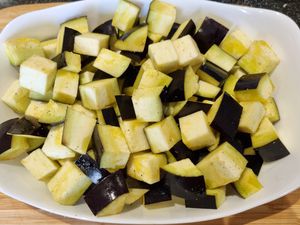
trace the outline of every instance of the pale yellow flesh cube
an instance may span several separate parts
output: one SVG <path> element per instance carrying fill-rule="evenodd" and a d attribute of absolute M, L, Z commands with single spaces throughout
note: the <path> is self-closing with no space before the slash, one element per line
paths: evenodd
<path fill-rule="evenodd" d="M 131 59 L 127 57 L 112 51 L 108 49 L 102 48 L 93 65 L 93 66 L 111 75 L 112 76 L 117 78 L 121 76 L 126 70 L 131 62 Z"/>
<path fill-rule="evenodd" d="M 54 160 L 72 158 L 76 157 L 75 156 L 75 152 L 70 149 L 62 144 L 63 130 L 64 126 L 65 125 L 61 124 L 51 128 L 48 134 L 44 144 L 42 148 L 43 153 L 50 158 Z"/>
<path fill-rule="evenodd" d="M 248 73 L 250 74 L 265 73 L 270 73 L 276 68 L 280 61 L 280 60 L 276 54 L 272 49 L 269 44 L 264 41 L 254 41 L 251 45 L 247 53 L 238 61 L 238 65 Z"/>
<path fill-rule="evenodd" d="M 183 143 L 189 148 L 192 150 L 198 150 L 213 145 L 216 141 L 215 134 L 214 136 L 213 132 L 208 123 L 206 114 L 202 111 L 200 111 L 183 117 L 179 118 L 179 124 Z"/>
<path fill-rule="evenodd" d="M 32 91 L 30 91 L 29 96 L 30 99 L 40 101 L 44 101 L 46 102 L 52 99 L 53 91 L 53 89 L 49 89 L 45 95 L 42 95 L 36 92 Z"/>
<path fill-rule="evenodd" d="M 130 152 L 135 153 L 133 152 L 138 152 L 150 149 L 150 147 L 146 136 L 144 130 L 148 125 L 148 123 L 147 122 L 143 122 L 136 120 L 128 120 L 126 121 L 120 121 L 120 126 L 122 130 L 128 144 L 130 151 Z"/>
<path fill-rule="evenodd" d="M 120 91 L 117 80 L 116 78 L 109 78 L 111 79 L 106 79 L 95 81 L 82 85 L 79 86 L 79 89 L 83 106 L 87 108 L 88 109 L 95 110 L 99 110 L 111 105 L 115 103 L 116 102 L 115 95 L 119 95 Z"/>
<path fill-rule="evenodd" d="M 146 189 L 130 188 L 129 189 L 129 193 L 127 194 L 126 201 L 125 203 L 129 205 L 137 201 L 147 193 L 150 190 Z"/>
<path fill-rule="evenodd" d="M 123 133 L 121 129 L 121 128 L 113 126 L 107 125 L 98 125 L 97 129 L 98 129 L 99 136 L 103 147 L 103 151 L 100 164 L 101 168 L 116 169 L 120 169 L 125 168 L 126 165 L 128 161 L 130 155 L 130 151 Z"/>
<path fill-rule="evenodd" d="M 91 180 L 71 161 L 67 161 L 58 171 L 47 184 L 49 190 L 52 195 L 53 199 L 60 204 L 65 205 L 74 205 L 81 197 L 91 184 Z"/>
<path fill-rule="evenodd" d="M 261 147 L 265 145 L 270 143 L 278 138 L 278 135 L 276 130 L 274 126 L 270 120 L 266 117 L 264 117 L 261 122 L 257 130 L 254 134 L 251 134 L 251 139 L 253 147 L 256 148 Z"/>
<path fill-rule="evenodd" d="M 220 47 L 226 52 L 232 56 L 236 59 L 238 59 L 244 55 L 246 53 L 250 46 L 252 41 L 249 38 L 244 32 L 239 29 L 236 29 L 226 36 L 224 40 L 221 42 Z"/>
<path fill-rule="evenodd" d="M 206 194 L 208 195 L 215 196 L 216 206 L 218 208 L 223 204 L 226 198 L 226 186 L 221 186 L 223 187 L 220 187 L 212 189 L 206 189 Z"/>
<path fill-rule="evenodd" d="M 63 122 L 65 119 L 67 108 L 68 105 L 66 104 L 56 102 L 52 100 L 50 100 L 46 105 L 44 110 L 43 112 L 38 119 L 38 120 L 40 123 L 53 124 Z"/>
<path fill-rule="evenodd" d="M 179 101 L 177 102 L 171 102 L 166 104 L 164 108 L 164 114 L 167 116 L 171 116 L 169 115 L 176 116 L 178 114 L 185 105 L 188 102 L 186 101 Z"/>
<path fill-rule="evenodd" d="M 67 66 L 66 66 L 61 69 L 68 71 L 76 73 L 79 73 L 81 70 L 81 56 L 72 52 L 65 51 L 64 53 L 65 55 L 65 59 Z"/>
<path fill-rule="evenodd" d="M 243 108 L 238 128 L 239 131 L 246 133 L 255 133 L 259 125 L 265 114 L 265 110 L 263 104 L 257 101 L 255 102 L 239 102 L 239 103 Z"/>
<path fill-rule="evenodd" d="M 72 104 L 75 102 L 77 95 L 79 80 L 79 75 L 76 73 L 71 72 L 63 70 L 58 70 L 56 76 L 53 91 L 53 99 L 60 102 L 68 104 Z"/>
<path fill-rule="evenodd" d="M 196 94 L 199 88 L 199 83 L 198 85 L 199 78 L 194 72 L 191 66 L 188 66 L 185 73 L 184 83 L 184 87 L 185 99 L 190 99 L 195 94 Z"/>
<path fill-rule="evenodd" d="M 234 90 L 235 86 L 239 79 L 239 77 L 235 75 L 229 75 L 225 82 L 223 86 L 223 91 L 228 93 L 229 94 L 234 98 L 235 98 L 235 95 Z"/>
<path fill-rule="evenodd" d="M 26 88 L 21 87 L 18 80 L 15 80 L 9 87 L 6 91 L 4 95 L 2 96 L 1 100 L 7 105 L 14 111 L 17 113 L 19 113 L 24 114 L 27 108 L 30 103 L 29 94 L 29 90 L 25 89 Z"/>
<path fill-rule="evenodd" d="M 200 80 L 198 84 L 199 86 L 198 90 L 196 94 L 201 97 L 208 98 L 215 98 L 221 90 L 220 87 L 215 86 L 207 82 Z"/>
<path fill-rule="evenodd" d="M 19 78 L 20 82 L 20 86 L 39 93 L 43 95 L 45 95 L 47 92 L 52 86 L 53 85 L 56 73 L 57 65 L 56 63 L 48 59 L 36 55 L 31 57 L 22 63 L 20 69 L 20 76 Z"/>
<path fill-rule="evenodd" d="M 210 153 L 196 165 L 203 174 L 205 179 L 206 184 L 209 189 L 218 187 L 223 186 L 230 183 L 238 180 L 246 167 L 247 161 L 236 149 L 227 142 L 225 142 L 216 149 Z"/>
<path fill-rule="evenodd" d="M 102 48 L 108 48 L 109 44 L 109 35 L 93 33 L 84 33 L 86 34 L 82 34 L 75 37 L 74 44 L 74 52 L 80 54 L 92 56 L 98 56 L 99 53 Z"/>
<path fill-rule="evenodd" d="M 146 122 L 156 122 L 160 121 L 163 117 L 163 106 L 160 98 L 160 94 L 163 89 L 163 87 L 157 87 L 153 88 L 149 88 L 137 89 L 133 91 L 132 100 L 136 116 L 138 120 Z"/>
<path fill-rule="evenodd" d="M 57 43 L 57 39 L 52 39 L 48 40 L 41 42 L 41 45 L 45 54 L 46 58 L 51 59 L 52 59 L 57 55 L 56 53 Z"/>
<path fill-rule="evenodd" d="M 181 140 L 181 136 L 179 128 L 173 116 L 169 116 L 161 121 L 153 124 L 145 128 L 145 132 L 152 151 L 154 153 L 166 152 L 167 151 L 171 149 L 177 142 Z"/>
<path fill-rule="evenodd" d="M 259 181 L 252 169 L 248 168 L 246 168 L 238 181 L 234 182 L 234 185 L 239 194 L 244 198 L 247 198 L 256 193 L 263 188 L 262 184 Z"/>
<path fill-rule="evenodd" d="M 201 64 L 204 60 L 204 56 L 201 54 L 199 49 L 196 43 L 193 38 L 189 35 L 187 35 L 185 36 L 180 38 L 174 41 L 173 40 L 173 44 L 177 53 L 179 60 L 179 64 L 181 67 L 185 67 L 189 65 L 192 66 L 199 64 Z"/>
<path fill-rule="evenodd" d="M 47 107 L 47 104 L 48 103 L 39 101 L 31 100 L 30 103 L 27 108 L 25 112 L 25 117 L 28 118 L 33 118 L 39 120 L 45 112 Z"/>
<path fill-rule="evenodd" d="M 163 41 L 149 45 L 148 52 L 150 58 L 156 69 L 164 73 L 169 73 L 174 71 L 178 69 L 179 63 L 179 58 L 173 44 L 171 40 L 165 40 L 167 41 Z"/>
<path fill-rule="evenodd" d="M 127 196 L 128 198 L 128 193 L 126 193 L 118 197 L 108 205 L 99 212 L 96 216 L 99 217 L 107 216 L 121 213 L 122 212 L 126 202 Z"/>
<path fill-rule="evenodd" d="M 202 175 L 201 171 L 195 166 L 189 158 L 173 162 L 162 166 L 162 169 L 168 172 L 169 173 L 179 176 L 186 177 L 197 177 Z"/>
<path fill-rule="evenodd" d="M 86 71 L 84 72 L 79 75 L 79 79 L 80 85 L 85 84 L 86 84 L 93 81 L 93 78 L 95 74 L 94 73 L 89 71 Z"/>
<path fill-rule="evenodd" d="M 165 86 L 169 86 L 170 82 L 171 84 L 172 79 L 171 77 L 154 69 L 150 69 L 145 71 L 144 72 L 139 82 L 139 83 L 136 88 L 147 88 Z"/>
<path fill-rule="evenodd" d="M 44 181 L 52 177 L 56 172 L 59 168 L 59 165 L 54 161 L 47 157 L 41 150 L 42 149 L 37 149 L 28 155 L 28 156 L 21 160 L 22 165 L 38 180 Z"/>
<path fill-rule="evenodd" d="M 11 148 L 0 154 L 0 161 L 5 160 L 9 160 L 14 159 L 25 153 L 30 147 L 28 141 L 26 137 L 18 136 L 12 136 L 11 143 Z"/>
<path fill-rule="evenodd" d="M 147 152 L 143 153 L 136 153 L 131 155 L 127 165 L 127 175 L 135 179 L 151 184 L 158 182 L 160 179 L 160 168 L 167 163 L 166 155 L 162 154 L 154 154 L 150 152 Z"/>

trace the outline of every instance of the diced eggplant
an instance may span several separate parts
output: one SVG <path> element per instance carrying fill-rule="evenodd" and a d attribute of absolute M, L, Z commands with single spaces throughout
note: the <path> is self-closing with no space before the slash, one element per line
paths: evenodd
<path fill-rule="evenodd" d="M 57 54 L 56 55 L 57 43 L 57 39 L 55 38 L 56 39 L 52 39 L 41 42 L 41 45 L 43 49 L 44 53 L 46 57 L 46 58 L 51 59 L 53 59 Z"/>
<path fill-rule="evenodd" d="M 206 189 L 206 195 L 209 196 L 213 196 L 215 199 L 216 208 L 218 208 L 224 203 L 226 196 L 226 186 L 222 186 L 222 187 L 211 189 Z"/>
<path fill-rule="evenodd" d="M 136 116 L 137 119 L 144 122 L 156 122 L 160 121 L 163 117 L 163 108 L 160 96 L 161 93 L 163 88 L 161 87 L 153 87 L 155 88 L 150 88 L 136 89 L 133 91 L 132 100 Z"/>
<path fill-rule="evenodd" d="M 19 113 L 24 114 L 30 102 L 29 95 L 30 92 L 26 89 L 20 86 L 19 81 L 20 80 L 15 80 L 9 87 L 6 91 L 4 95 L 2 96 L 1 100 L 14 111 L 17 113 Z"/>
<path fill-rule="evenodd" d="M 74 158 L 75 156 L 75 152 L 70 149 L 62 144 L 62 140 L 63 134 L 64 125 L 60 124 L 51 128 L 48 134 L 44 144 L 42 148 L 43 153 L 48 157 L 54 160 L 65 159 Z"/>
<path fill-rule="evenodd" d="M 105 34 L 93 33 L 86 33 L 84 34 L 78 35 L 75 37 L 74 44 L 74 52 L 79 54 L 97 57 L 99 53 L 102 48 L 108 48 L 109 46 L 109 42 L 110 36 Z"/>
<path fill-rule="evenodd" d="M 80 74 L 79 75 L 79 84 L 81 85 L 86 84 L 93 81 L 93 80 L 95 73 L 87 71 L 84 72 Z"/>
<path fill-rule="evenodd" d="M 100 160 L 102 156 L 104 150 L 103 147 L 101 140 L 99 135 L 97 125 L 94 129 L 92 137 L 92 141 L 94 148 L 95 157 L 95 161 L 98 163 L 100 163 Z"/>
<path fill-rule="evenodd" d="M 140 88 L 148 88 L 164 86 L 169 86 L 172 81 L 172 77 L 169 76 L 157 70 L 153 69 L 147 69 L 149 70 L 145 70 L 143 73 L 139 73 L 135 81 L 133 86 L 137 89 Z"/>
<path fill-rule="evenodd" d="M 88 71 L 91 72 L 95 72 L 91 70 L 88 70 L 88 67 L 95 61 L 96 57 L 91 56 L 87 56 L 81 55 L 81 62 L 82 72 Z M 95 70 L 97 69 L 95 68 L 94 68 Z"/>
<path fill-rule="evenodd" d="M 150 187 L 150 185 L 142 181 L 140 181 L 131 177 L 127 176 L 126 178 L 126 182 L 129 189 L 149 189 Z"/>
<path fill-rule="evenodd" d="M 214 64 L 228 73 L 232 70 L 237 61 L 236 59 L 229 55 L 225 52 L 219 47 L 217 45 L 213 45 L 205 54 L 205 59 Z"/>
<path fill-rule="evenodd" d="M 177 70 L 179 65 L 179 58 L 176 51 L 174 46 L 171 40 L 166 40 L 156 43 L 150 44 L 148 49 L 148 53 L 151 60 L 156 69 L 164 73 L 168 73 L 173 72 Z"/>
<path fill-rule="evenodd" d="M 13 135 L 11 139 L 10 146 L 10 148 L 1 153 L 1 150 L 0 153 L 0 161 L 3 160 L 11 160 L 16 158 L 25 153 L 30 147 L 26 137 L 18 136 Z"/>
<path fill-rule="evenodd" d="M 162 180 L 150 186 L 150 190 L 144 195 L 144 205 L 148 205 L 156 203 L 158 203 L 171 200 L 172 199 L 170 187 L 168 186 L 164 180 Z"/>
<path fill-rule="evenodd" d="M 183 117 L 189 115 L 198 111 L 203 111 L 204 113 L 208 113 L 212 105 L 210 104 L 209 104 L 198 102 L 187 101 L 187 102 L 183 107 L 178 113 L 175 117 L 177 119 L 181 117 Z"/>
<path fill-rule="evenodd" d="M 193 36 L 194 35 L 196 30 L 196 26 L 192 19 L 188 19 L 190 20 L 187 20 L 178 26 L 178 27 L 172 36 L 171 40 L 175 40 L 187 35 Z M 173 26 L 172 29 L 174 26 L 173 24 Z"/>
<path fill-rule="evenodd" d="M 145 132 L 152 151 L 154 153 L 158 153 L 168 151 L 179 141 L 181 140 L 181 136 L 179 128 L 173 116 L 169 116 L 161 121 L 153 124 L 145 128 Z"/>
<path fill-rule="evenodd" d="M 152 1 L 150 5 L 149 10 L 147 17 L 147 22 L 149 26 L 149 31 L 153 33 L 161 35 L 165 37 L 167 37 L 169 33 L 171 30 L 172 26 L 175 21 L 176 17 L 176 9 L 173 5 L 157 0 L 153 1 Z"/>
<path fill-rule="evenodd" d="M 250 74 L 265 73 L 270 73 L 276 68 L 280 61 L 280 60 L 276 54 L 269 45 L 269 44 L 264 41 L 254 41 L 245 55 L 238 61 L 238 65 L 248 73 Z"/>
<path fill-rule="evenodd" d="M 71 161 L 67 161 L 50 180 L 47 185 L 49 190 L 51 193 L 54 200 L 59 203 L 63 205 L 73 205 L 77 202 L 92 183 L 88 177 Z"/>
<path fill-rule="evenodd" d="M 285 157 L 289 155 L 290 153 L 283 143 L 281 141 L 278 137 L 277 139 L 263 146 L 256 148 L 255 149 L 261 157 L 265 162 L 269 162 L 273 161 L 278 160 Z"/>
<path fill-rule="evenodd" d="M 198 74 L 200 79 L 216 86 L 221 86 L 228 76 L 228 73 L 222 69 L 210 62 L 206 61 L 205 64 L 202 65 L 200 69 L 197 73 Z"/>
<path fill-rule="evenodd" d="M 27 153 L 30 153 L 32 151 L 42 147 L 44 143 L 46 138 L 42 137 L 40 138 L 27 138 L 27 140 L 26 140 L 28 144 L 29 148 L 28 146 Z"/>
<path fill-rule="evenodd" d="M 101 70 L 97 69 L 95 73 L 94 72 L 93 81 L 107 79 L 114 78 L 114 77 L 107 73 Z"/>
<path fill-rule="evenodd" d="M 106 108 L 101 110 L 103 115 L 104 120 L 107 125 L 116 126 L 118 127 L 119 125 L 118 118 L 115 111 L 113 107 L 108 107 L 110 108 Z"/>
<path fill-rule="evenodd" d="M 126 32 L 132 28 L 133 26 L 134 28 L 135 23 L 138 18 L 139 12 L 140 12 L 140 8 L 136 5 L 133 3 L 126 0 L 121 0 L 119 3 L 112 20 L 112 25 L 122 31 Z"/>
<path fill-rule="evenodd" d="M 120 77 L 127 69 L 131 62 L 131 59 L 127 57 L 112 51 L 108 49 L 103 48 L 100 52 L 93 65 L 95 67 L 113 76 L 114 77 Z"/>
<path fill-rule="evenodd" d="M 129 65 L 128 69 L 125 72 L 122 76 L 122 77 L 124 80 L 123 87 L 123 91 L 126 88 L 131 87 L 133 86 L 139 72 L 140 68 L 141 67 L 137 66 Z"/>
<path fill-rule="evenodd" d="M 204 98 L 214 99 L 219 93 L 221 90 L 222 89 L 209 83 L 201 80 L 198 83 L 199 88 L 196 94 L 197 95 Z"/>
<path fill-rule="evenodd" d="M 50 91 L 49 89 L 45 95 L 42 95 L 42 94 L 32 91 L 30 91 L 29 96 L 29 98 L 33 100 L 40 101 L 48 102 L 52 99 L 53 91 L 51 88 Z"/>
<path fill-rule="evenodd" d="M 41 150 L 42 149 L 37 149 L 28 155 L 28 156 L 21 160 L 22 165 L 38 180 L 45 181 L 49 180 L 57 171 L 59 169 L 59 165 L 54 161 L 48 158 Z"/>
<path fill-rule="evenodd" d="M 167 162 L 166 156 L 163 154 L 156 154 L 149 152 L 143 152 L 139 153 L 136 153 L 131 155 L 127 165 L 127 175 L 131 177 L 140 181 L 142 181 L 148 184 L 153 184 L 160 181 L 160 167 L 166 164 Z"/>
<path fill-rule="evenodd" d="M 56 63 L 50 60 L 40 56 L 34 55 L 22 63 L 20 67 L 20 76 L 19 78 L 20 86 L 39 93 L 43 95 L 45 95 L 47 92 L 52 86 L 54 82 L 57 67 Z"/>
<path fill-rule="evenodd" d="M 245 168 L 248 161 L 232 146 L 229 143 L 225 142 L 216 149 L 210 153 L 203 159 L 197 164 L 197 166 L 203 174 L 205 179 L 206 186 L 209 188 L 214 188 L 219 187 L 238 180 Z"/>
<path fill-rule="evenodd" d="M 163 37 L 163 35 L 153 33 L 148 31 L 148 38 L 154 43 L 156 43 L 162 41 Z"/>
<path fill-rule="evenodd" d="M 102 24 L 101 24 L 94 29 L 93 32 L 94 33 L 104 34 L 108 35 L 112 35 L 116 34 L 116 30 L 112 24 L 112 20 L 109 20 L 107 21 Z"/>
<path fill-rule="evenodd" d="M 254 155 L 246 155 L 245 158 L 246 158 L 248 162 L 246 166 L 248 166 L 246 167 L 252 169 L 253 172 L 258 176 L 260 171 L 263 164 L 263 160 L 261 156 L 258 154 Z"/>
<path fill-rule="evenodd" d="M 131 96 L 119 95 L 114 97 L 116 98 L 116 100 L 121 116 L 122 120 L 125 120 L 136 119 L 136 116 L 132 101 L 132 97 Z"/>
<path fill-rule="evenodd" d="M 229 94 L 234 98 L 235 98 L 234 88 L 235 88 L 237 81 L 238 83 L 239 77 L 235 75 L 229 75 L 227 79 L 225 81 L 222 88 L 224 92 L 227 92 Z"/>
<path fill-rule="evenodd" d="M 249 197 L 263 188 L 262 184 L 261 184 L 252 170 L 248 168 L 246 168 L 242 174 L 239 180 L 234 182 L 234 185 L 239 194 L 244 198 L 248 198 Z"/>
<path fill-rule="evenodd" d="M 100 182 L 107 176 L 109 175 L 109 172 L 106 170 L 102 168 L 100 169 L 96 161 L 91 158 L 90 156 L 86 155 L 81 155 L 75 162 L 75 163 L 85 175 L 89 177 L 94 184 L 96 184 Z"/>
<path fill-rule="evenodd" d="M 85 154 L 88 148 L 96 122 L 95 118 L 83 113 L 79 110 L 73 107 L 68 107 L 65 121 L 63 133 L 62 144 L 68 147 L 74 151 L 79 153 L 81 154 Z"/>
<path fill-rule="evenodd" d="M 276 102 L 274 98 L 271 97 L 267 99 L 265 103 L 264 101 L 265 112 L 265 116 L 268 117 L 271 122 L 274 123 L 278 122 L 280 119 L 280 115 Z"/>
<path fill-rule="evenodd" d="M 6 121 L 0 124 L 0 154 L 1 154 L 6 151 L 10 149 L 11 147 L 12 136 L 7 134 L 7 133 L 15 123 L 16 122 L 18 121 L 18 118 L 14 118 Z"/>
<path fill-rule="evenodd" d="M 203 22 L 200 28 L 193 37 L 198 45 L 199 48 L 202 54 L 206 53 L 209 48 L 214 44 L 219 45 L 222 41 L 226 35 L 228 31 L 228 28 L 227 28 L 213 19 L 208 17 L 206 17 Z"/>
<path fill-rule="evenodd" d="M 129 120 L 127 121 L 122 121 L 120 122 L 120 126 L 122 130 L 128 144 L 129 148 L 132 153 L 137 152 L 138 152 L 150 149 L 150 147 L 145 133 L 144 130 L 148 125 L 148 123 L 146 122 L 142 122 L 138 120 Z"/>
<path fill-rule="evenodd" d="M 73 52 L 74 48 L 75 38 L 77 35 L 81 35 L 79 34 L 81 33 L 76 30 L 66 27 L 64 29 L 63 35 L 62 48 L 61 52 L 67 51 L 72 52 Z"/>
<path fill-rule="evenodd" d="M 242 112 L 242 106 L 240 106 L 238 102 L 233 99 L 229 94 L 225 92 L 225 93 L 218 98 L 212 106 L 209 112 L 208 113 L 208 120 L 213 128 L 217 130 L 223 134 L 229 137 L 234 137 L 237 131 L 240 119 Z"/>
<path fill-rule="evenodd" d="M 192 114 L 179 118 L 179 124 L 183 143 L 190 149 L 193 150 L 198 150 L 213 145 L 216 141 L 215 135 L 214 134 L 208 123 L 206 114 L 202 111 L 199 111 Z"/>
<path fill-rule="evenodd" d="M 171 39 L 181 24 L 174 22 L 170 31 L 167 37 L 165 38 L 167 39 Z"/>
<path fill-rule="evenodd" d="M 177 161 L 188 158 L 195 164 L 198 163 L 199 158 L 201 153 L 201 151 L 192 151 L 181 141 L 180 141 L 174 145 L 169 151 L 175 159 L 175 160 L 179 160 Z"/>
<path fill-rule="evenodd" d="M 54 58 L 52 60 L 57 63 L 57 69 L 61 69 L 72 72 L 77 73 L 79 73 L 81 70 L 81 58 L 79 54 L 76 54 L 72 52 L 70 52 L 66 51 L 58 55 Z"/>
<path fill-rule="evenodd" d="M 179 161 L 177 161 L 167 164 L 163 166 L 162 167 L 163 170 L 172 175 L 178 176 L 181 177 L 197 177 L 202 176 L 202 174 L 200 170 L 195 166 L 189 158 L 187 158 Z M 181 197 L 180 195 L 179 197 Z M 171 177 L 172 179 L 172 176 Z M 204 180 L 203 181 L 204 183 Z M 170 185 L 171 187 L 171 184 Z"/>
<path fill-rule="evenodd" d="M 185 206 L 188 208 L 198 208 L 213 209 L 217 209 L 216 201 L 215 196 L 209 195 L 199 195 L 195 197 L 197 198 L 187 199 L 185 199 Z"/>
<path fill-rule="evenodd" d="M 36 55 L 44 57 L 44 52 L 41 45 L 40 41 L 36 39 L 30 38 L 14 38 L 6 41 L 4 44 L 6 55 L 8 58 L 11 64 L 15 66 L 18 66 L 33 55 Z"/>
<path fill-rule="evenodd" d="M 129 188 L 129 193 L 127 194 L 125 203 L 129 205 L 132 204 L 137 201 L 145 195 L 149 190 L 150 189 L 143 189 Z"/>
<path fill-rule="evenodd" d="M 238 151 L 242 154 L 244 153 L 244 148 L 242 143 L 238 138 L 234 137 L 230 137 L 223 134 L 220 134 L 220 143 L 222 143 L 226 142 L 230 144 L 232 146 Z"/>
<path fill-rule="evenodd" d="M 177 121 L 176 115 L 182 110 L 185 105 L 186 103 L 187 105 L 187 101 L 180 101 L 178 102 L 170 102 L 165 104 L 164 107 L 164 113 L 166 116 L 170 116 L 170 115 L 174 116 Z"/>
<path fill-rule="evenodd" d="M 251 44 L 251 40 L 249 38 L 245 33 L 238 29 L 236 29 L 228 34 L 224 39 L 220 45 L 221 48 L 226 52 L 232 56 L 236 59 L 238 59 L 242 57 L 247 51 L 249 48 Z"/>

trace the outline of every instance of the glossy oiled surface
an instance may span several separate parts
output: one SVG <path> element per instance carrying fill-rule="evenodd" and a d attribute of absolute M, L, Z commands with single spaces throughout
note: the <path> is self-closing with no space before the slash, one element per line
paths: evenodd
<path fill-rule="evenodd" d="M 214 220 L 209 222 L 197 223 L 203 225 L 231 225 L 254 224 L 290 224 L 288 225 L 300 224 L 300 190 L 297 190 L 284 197 L 265 205 L 260 206 L 240 214 L 222 219 Z M 55 224 L 53 225 L 61 224 L 84 224 L 88 225 L 93 224 L 100 224 L 98 223 L 91 223 L 65 218 L 48 213 L 12 199 L 0 193 L 0 224 L 4 224 L 8 225 L 15 224 Z M 17 15 L 38 8 L 48 7 L 51 5 L 35 5 L 31 6 L 20 6 L 16 8 L 3 11 L 0 11 L 0 19 L 1 29 L 10 20 Z"/>

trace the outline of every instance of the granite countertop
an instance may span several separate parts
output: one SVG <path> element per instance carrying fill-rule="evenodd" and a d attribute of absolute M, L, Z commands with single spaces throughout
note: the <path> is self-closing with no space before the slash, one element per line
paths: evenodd
<path fill-rule="evenodd" d="M 300 0 L 215 0 L 213 1 L 228 3 L 244 5 L 254 7 L 265 8 L 275 10 L 283 13 L 289 16 L 297 22 L 300 27 Z M 0 0 L 0 8 L 7 7 L 20 4 L 38 3 L 53 2 L 70 2 L 73 0 Z"/>

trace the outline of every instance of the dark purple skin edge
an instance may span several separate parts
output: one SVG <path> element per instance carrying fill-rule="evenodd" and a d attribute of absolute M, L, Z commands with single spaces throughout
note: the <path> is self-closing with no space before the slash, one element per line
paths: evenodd
<path fill-rule="evenodd" d="M 123 120 L 136 119 L 136 115 L 134 109 L 132 101 L 132 97 L 130 96 L 120 95 L 116 95 L 118 96 L 115 96 L 118 107 L 120 111 L 121 116 Z"/>
<path fill-rule="evenodd" d="M 100 160 L 102 156 L 104 150 L 102 144 L 101 139 L 100 139 L 97 127 L 97 124 L 94 129 L 92 137 L 92 141 L 94 146 L 93 150 L 94 150 L 96 161 L 98 163 L 100 163 Z"/>
<path fill-rule="evenodd" d="M 238 81 L 235 86 L 234 91 L 239 91 L 251 89 L 256 89 L 258 86 L 261 79 L 265 74 L 253 74 L 249 75 L 245 75 L 241 77 Z"/>
<path fill-rule="evenodd" d="M 189 158 L 194 164 L 197 164 L 200 156 L 201 155 L 201 151 L 193 151 L 188 148 L 182 141 L 180 141 L 174 145 L 170 150 L 170 153 L 174 156 L 177 161 L 179 161 L 183 159 Z"/>
<path fill-rule="evenodd" d="M 56 62 L 57 64 L 57 69 L 60 69 L 66 66 L 67 66 L 66 60 L 65 57 L 65 52 L 63 52 L 61 53 L 52 59 L 52 61 Z"/>
<path fill-rule="evenodd" d="M 123 41 L 125 40 L 131 35 L 137 31 L 145 26 L 147 26 L 147 24 L 141 24 L 133 28 L 127 32 L 122 35 L 119 39 Z"/>
<path fill-rule="evenodd" d="M 188 208 L 198 208 L 213 209 L 217 209 L 215 196 L 211 195 L 202 195 L 197 198 L 191 199 L 185 199 L 185 206 Z"/>
<path fill-rule="evenodd" d="M 288 150 L 281 141 L 280 139 L 277 139 L 261 147 L 255 149 L 261 157 L 262 158 L 264 162 L 270 162 L 278 160 L 283 158 L 289 155 L 290 153 Z"/>
<path fill-rule="evenodd" d="M 185 72 L 187 71 L 183 70 L 178 70 L 169 74 L 173 79 L 171 83 L 168 87 L 166 92 L 167 94 L 166 101 L 169 102 L 181 101 L 185 100 L 184 86 Z"/>
<path fill-rule="evenodd" d="M 106 124 L 109 125 L 119 127 L 119 123 L 118 118 L 113 107 L 108 107 L 110 108 L 106 108 L 101 110 Z"/>
<path fill-rule="evenodd" d="M 14 123 L 18 120 L 18 118 L 14 118 L 6 121 L 1 124 L 0 125 L 0 154 L 1 154 L 6 151 L 10 149 L 11 145 L 11 141 L 12 137 L 11 135 L 7 135 L 8 130 L 9 130 Z"/>
<path fill-rule="evenodd" d="M 75 35 L 76 36 L 80 34 L 78 31 L 77 31 L 73 29 L 66 27 L 65 28 L 63 39 L 62 48 L 62 52 L 67 51 L 68 51 L 72 52 L 74 48 Z"/>

